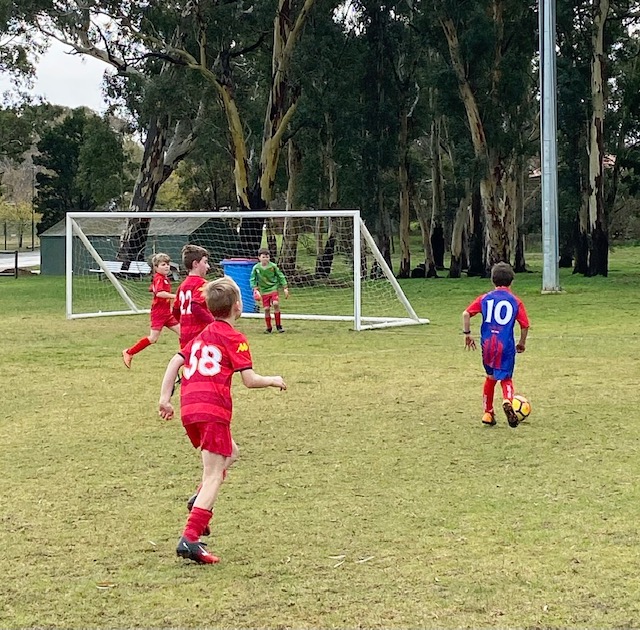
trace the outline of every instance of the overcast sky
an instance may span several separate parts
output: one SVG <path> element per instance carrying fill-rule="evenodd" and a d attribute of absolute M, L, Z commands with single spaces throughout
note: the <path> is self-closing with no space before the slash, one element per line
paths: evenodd
<path fill-rule="evenodd" d="M 102 97 L 100 86 L 103 74 L 108 65 L 92 58 L 66 54 L 68 48 L 57 42 L 53 42 L 47 53 L 40 60 L 37 66 L 37 75 L 31 94 L 44 97 L 49 103 L 71 107 L 87 106 L 100 113 L 104 112 L 106 107 Z M 0 74 L 0 93 L 11 89 L 11 84 Z"/>

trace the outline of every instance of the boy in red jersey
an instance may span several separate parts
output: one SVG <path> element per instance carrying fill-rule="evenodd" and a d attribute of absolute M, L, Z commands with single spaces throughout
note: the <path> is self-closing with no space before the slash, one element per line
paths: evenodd
<path fill-rule="evenodd" d="M 518 426 L 519 420 L 512 406 L 514 391 L 512 377 L 515 366 L 516 353 L 524 353 L 530 324 L 524 304 L 510 289 L 515 276 L 512 267 L 507 263 L 501 262 L 494 265 L 491 271 L 491 279 L 495 289 L 476 298 L 462 314 L 463 330 L 465 337 L 465 349 L 475 350 L 476 344 L 470 329 L 470 317 L 482 313 L 481 338 L 482 361 L 486 374 L 483 392 L 484 413 L 482 419 L 483 424 L 493 427 L 496 423 L 493 405 L 495 385 L 500 380 L 503 396 L 503 409 L 510 427 L 514 428 Z M 520 327 L 520 337 L 517 345 L 514 340 L 514 329 L 516 321 Z"/>
<path fill-rule="evenodd" d="M 171 359 L 164 375 L 159 403 L 159 415 L 165 419 L 173 418 L 174 410 L 170 401 L 172 389 L 178 370 L 184 365 L 181 388 L 181 419 L 186 432 L 194 447 L 201 450 L 203 469 L 202 482 L 176 550 L 177 555 L 202 564 L 217 563 L 219 559 L 206 550 L 199 538 L 208 530 L 215 502 L 226 470 L 237 457 L 238 449 L 231 435 L 230 426 L 232 414 L 231 382 L 234 372 L 240 372 L 244 386 L 251 388 L 274 387 L 284 391 L 287 387 L 281 376 L 262 376 L 253 371 L 251 355 L 246 337 L 234 328 L 234 322 L 242 315 L 242 303 L 239 286 L 230 278 L 226 276 L 206 284 L 204 292 L 207 306 L 215 318 L 199 335 Z"/>
<path fill-rule="evenodd" d="M 182 248 L 182 263 L 188 273 L 187 277 L 178 288 L 173 308 L 173 314 L 180 323 L 180 344 L 181 348 L 194 338 L 214 319 L 207 307 L 202 291 L 206 282 L 205 278 L 210 268 L 208 261 L 208 250 L 197 245 L 187 244 Z"/>
<path fill-rule="evenodd" d="M 148 291 L 153 292 L 153 297 L 150 314 L 150 334 L 142 338 L 131 347 L 122 351 L 123 360 L 126 367 L 130 369 L 133 356 L 149 346 L 156 343 L 160 336 L 163 328 L 167 327 L 180 336 L 180 326 L 178 321 L 171 312 L 171 300 L 177 296 L 171 292 L 171 284 L 168 278 L 170 271 L 170 257 L 163 253 L 157 253 L 152 258 L 152 264 L 154 271 L 154 277 Z"/>

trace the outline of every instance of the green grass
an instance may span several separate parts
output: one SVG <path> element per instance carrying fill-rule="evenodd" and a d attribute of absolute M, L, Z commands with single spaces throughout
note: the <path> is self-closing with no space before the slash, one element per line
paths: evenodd
<path fill-rule="evenodd" d="M 234 435 L 241 448 L 241 459 L 231 472 L 217 503 L 211 549 L 223 559 L 217 567 L 201 567 L 176 559 L 174 549 L 186 515 L 185 503 L 199 476 L 199 460 L 177 421 L 166 423 L 155 414 L 161 376 L 177 342 L 170 332 L 135 358 L 131 372 L 121 366 L 120 351 L 147 332 L 147 316 L 65 321 L 63 279 L 47 277 L 0 278 L 0 336 L 3 352 L 4 405 L 0 423 L 0 627 L 95 628 L 145 627 L 370 628 L 615 628 L 640 626 L 640 583 L 637 558 L 640 475 L 638 407 L 640 278 L 640 249 L 619 249 L 611 255 L 611 277 L 586 279 L 562 269 L 563 294 L 540 296 L 542 259 L 531 256 L 532 274 L 518 274 L 514 288 L 527 305 L 532 325 L 526 353 L 518 356 L 514 384 L 533 401 L 532 417 L 513 431 L 502 418 L 494 429 L 480 426 L 482 371 L 479 353 L 464 353 L 460 314 L 473 298 L 490 287 L 487 279 L 408 280 L 402 283 L 419 315 L 430 318 L 431 325 L 357 333 L 340 323 L 288 322 L 285 336 L 264 336 L 259 320 L 242 321 L 259 373 L 282 373 L 290 387 L 286 393 L 235 387 Z"/>

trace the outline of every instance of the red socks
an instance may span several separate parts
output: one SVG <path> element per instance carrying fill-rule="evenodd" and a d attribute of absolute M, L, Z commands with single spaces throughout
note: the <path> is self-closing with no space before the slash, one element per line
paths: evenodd
<path fill-rule="evenodd" d="M 183 537 L 190 542 L 194 542 L 198 541 L 205 530 L 208 526 L 213 515 L 212 511 L 194 507 L 189 514 L 189 516 L 183 533 Z"/>
<path fill-rule="evenodd" d="M 134 355 L 138 353 L 150 345 L 152 344 L 148 337 L 143 337 L 133 346 L 126 351 L 130 355 Z"/>
<path fill-rule="evenodd" d="M 265 320 L 267 330 L 272 328 L 271 320 L 271 316 L 269 315 L 265 315 Z"/>
<path fill-rule="evenodd" d="M 281 327 L 281 314 L 279 311 L 274 313 L 276 327 Z"/>
<path fill-rule="evenodd" d="M 501 381 L 501 386 L 504 400 L 512 400 L 514 395 L 514 388 L 512 379 L 506 379 Z"/>
<path fill-rule="evenodd" d="M 483 390 L 483 407 L 485 412 L 492 412 L 493 410 L 494 391 L 497 380 L 487 377 L 485 379 Z"/>

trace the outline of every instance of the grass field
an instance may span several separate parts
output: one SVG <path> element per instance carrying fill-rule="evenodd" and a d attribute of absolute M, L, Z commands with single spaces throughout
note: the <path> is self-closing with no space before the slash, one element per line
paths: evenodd
<path fill-rule="evenodd" d="M 185 503 L 199 477 L 199 460 L 177 421 L 164 422 L 155 413 L 161 376 L 177 342 L 170 332 L 134 359 L 131 372 L 122 367 L 120 352 L 148 331 L 147 316 L 65 321 L 63 279 L 50 277 L 0 278 L 0 337 L 2 341 L 4 396 L 0 421 L 0 628 L 359 628 L 627 628 L 640 626 L 640 586 L 638 555 L 640 488 L 639 350 L 640 248 L 619 249 L 611 255 L 611 277 L 586 279 L 561 270 L 562 294 L 541 296 L 541 257 L 530 257 L 531 274 L 518 274 L 514 289 L 526 303 L 532 325 L 526 353 L 518 357 L 514 384 L 533 401 L 534 413 L 522 426 L 511 430 L 502 417 L 494 429 L 480 425 L 483 374 L 479 353 L 464 353 L 459 314 L 476 295 L 490 288 L 487 279 L 406 280 L 403 285 L 419 315 L 430 318 L 431 325 L 357 333 L 340 323 L 288 322 L 286 335 L 263 336 L 259 320 L 240 321 L 239 327 L 248 335 L 257 371 L 284 375 L 290 390 L 247 390 L 235 382 L 234 434 L 242 454 L 218 500 L 210 547 L 223 561 L 217 566 L 197 566 L 175 558 L 175 546 L 186 516 Z"/>

